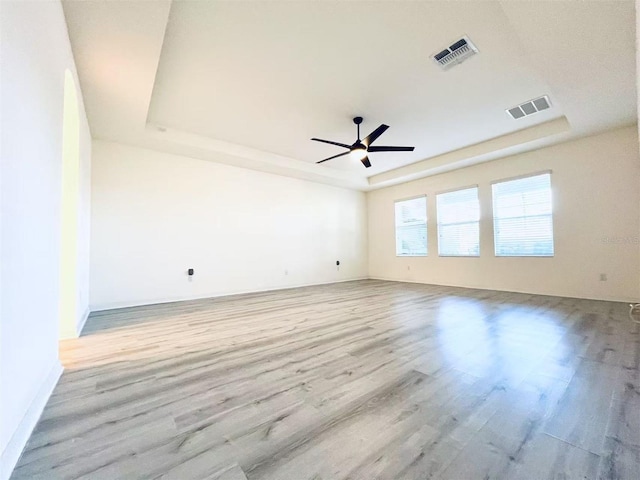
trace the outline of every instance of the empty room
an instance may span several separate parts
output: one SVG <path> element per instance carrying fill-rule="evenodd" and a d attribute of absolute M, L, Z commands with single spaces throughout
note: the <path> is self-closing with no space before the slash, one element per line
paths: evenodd
<path fill-rule="evenodd" d="M 633 0 L 483 1 L 213 0 L 0 0 L 0 293 L 0 480 L 205 480 L 321 480 L 640 479 L 640 159 L 637 92 L 639 63 L 636 4 Z"/>

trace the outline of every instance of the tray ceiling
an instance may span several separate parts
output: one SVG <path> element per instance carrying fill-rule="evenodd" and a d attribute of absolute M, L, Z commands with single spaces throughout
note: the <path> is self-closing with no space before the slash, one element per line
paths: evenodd
<path fill-rule="evenodd" d="M 635 14 L 633 1 L 589 2 L 173 2 L 164 1 L 64 2 L 64 7 L 93 137 L 364 190 L 457 168 L 636 122 L 635 81 Z M 363 136 L 384 122 L 392 127 L 376 142 L 382 145 L 416 145 L 413 153 L 371 153 L 372 168 L 365 169 L 347 156 L 316 166 L 318 160 L 341 152 L 340 148 L 309 141 L 314 136 L 351 144 L 356 139 L 352 117 L 363 115 Z M 479 54 L 444 72 L 429 57 L 465 34 L 479 48 Z M 550 96 L 552 108 L 516 121 L 504 109 L 543 95 Z"/>

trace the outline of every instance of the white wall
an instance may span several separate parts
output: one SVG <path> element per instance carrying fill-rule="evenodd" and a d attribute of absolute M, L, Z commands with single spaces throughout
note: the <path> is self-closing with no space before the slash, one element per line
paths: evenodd
<path fill-rule="evenodd" d="M 633 126 L 527 153 L 375 191 L 368 193 L 369 239 L 369 275 L 374 278 L 586 298 L 629 301 L 640 298 L 640 240 L 640 164 L 637 128 Z M 491 181 L 540 171 L 551 169 L 554 206 L 555 256 L 551 258 L 498 258 L 494 256 L 491 211 Z M 468 185 L 478 184 L 482 215 L 480 232 L 481 254 L 479 258 L 438 258 L 435 193 Z M 421 194 L 428 195 L 428 257 L 395 257 L 394 200 Z M 607 273 L 608 281 L 599 281 L 600 273 Z"/>
<path fill-rule="evenodd" d="M 80 95 L 81 108 L 80 174 L 78 225 L 78 281 L 77 322 L 77 333 L 79 334 L 90 312 L 90 254 L 91 192 L 92 140 L 90 131 L 81 96 Z M 76 75 L 76 87 L 79 85 Z"/>
<path fill-rule="evenodd" d="M 0 381 L 0 479 L 8 477 L 61 372 L 58 356 L 58 313 L 62 144 L 62 123 L 65 68 L 69 68 L 77 79 L 62 8 L 59 2 L 3 2 L 1 14 L 1 105 L 1 254 Z M 84 203 L 80 216 L 80 243 L 83 256 L 79 260 L 80 297 L 87 308 L 88 278 L 87 250 L 89 209 L 87 200 L 89 184 L 90 138 L 86 117 L 82 106 L 81 119 L 82 190 Z"/>
<path fill-rule="evenodd" d="M 367 277 L 366 197 L 363 193 L 235 167 L 101 141 L 94 141 L 92 168 L 91 310 L 321 283 Z M 195 275 L 190 282 L 186 273 L 188 268 L 195 268 Z M 342 263 L 339 270 L 334 263 L 338 260 Z"/>
<path fill-rule="evenodd" d="M 640 0 L 636 0 L 636 98 L 637 102 L 638 130 L 640 136 Z M 637 268 L 640 270 L 640 263 Z M 638 233 L 640 236 L 640 229 Z M 639 146 L 639 152 L 640 150 L 640 144 Z"/>

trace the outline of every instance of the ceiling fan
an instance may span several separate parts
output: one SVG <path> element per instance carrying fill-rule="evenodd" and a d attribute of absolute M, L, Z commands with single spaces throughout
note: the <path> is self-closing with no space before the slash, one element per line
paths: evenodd
<path fill-rule="evenodd" d="M 348 154 L 361 162 L 367 168 L 372 167 L 367 154 L 375 152 L 390 152 L 413 151 L 415 147 L 395 146 L 371 146 L 371 144 L 390 127 L 388 125 L 382 124 L 361 141 L 360 138 L 360 125 L 363 121 L 363 117 L 356 117 L 352 120 L 357 126 L 357 141 L 351 145 L 316 138 L 312 138 L 311 140 L 334 145 L 349 149 L 349 151 L 315 162 L 319 164 Z"/>

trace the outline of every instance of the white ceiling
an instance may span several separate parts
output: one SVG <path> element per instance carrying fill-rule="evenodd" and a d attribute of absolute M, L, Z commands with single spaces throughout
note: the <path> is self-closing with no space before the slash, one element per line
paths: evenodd
<path fill-rule="evenodd" d="M 365 190 L 457 168 L 636 122 L 635 77 L 635 13 L 633 1 L 478 2 L 222 1 L 109 1 L 63 3 L 93 136 L 255 169 Z M 347 156 L 316 166 L 318 160 L 342 152 L 340 148 L 309 141 L 314 136 L 351 144 L 357 134 L 351 118 L 363 115 L 362 136 L 384 122 L 392 127 L 375 143 L 381 145 L 414 145 L 414 153 L 370 153 L 373 168 L 367 169 Z M 481 53 L 444 73 L 429 57 L 464 35 L 468 35 Z M 516 121 L 505 114 L 505 109 L 546 93 L 554 108 Z"/>

